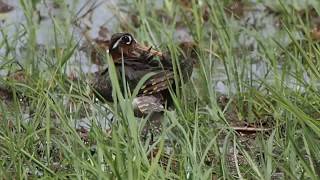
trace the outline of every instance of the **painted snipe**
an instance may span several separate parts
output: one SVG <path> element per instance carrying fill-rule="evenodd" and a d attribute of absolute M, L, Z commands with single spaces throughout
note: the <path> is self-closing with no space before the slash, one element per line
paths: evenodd
<path fill-rule="evenodd" d="M 158 112 L 163 111 L 165 104 L 170 104 L 171 102 L 170 88 L 174 91 L 176 84 L 175 85 L 173 65 L 169 56 L 159 51 L 157 51 L 149 47 L 144 46 L 136 41 L 132 35 L 128 33 L 115 33 L 109 42 L 109 52 L 114 62 L 117 73 L 121 75 L 119 79 L 121 79 L 123 70 L 122 69 L 122 62 L 124 67 L 125 79 L 131 90 L 135 88 L 140 80 L 146 75 L 151 72 L 153 74 L 143 85 L 133 103 L 135 111 L 138 116 L 144 115 L 153 112 Z M 99 96 L 108 101 L 112 101 L 112 90 L 111 79 L 110 81 L 108 70 L 105 70 L 104 72 L 96 74 L 95 82 L 93 83 L 93 87 Z M 183 54 L 180 59 L 180 65 L 183 79 L 186 80 L 192 74 L 193 62 L 192 58 L 188 58 L 188 54 L 184 53 Z M 118 83 L 121 85 L 124 83 Z"/>

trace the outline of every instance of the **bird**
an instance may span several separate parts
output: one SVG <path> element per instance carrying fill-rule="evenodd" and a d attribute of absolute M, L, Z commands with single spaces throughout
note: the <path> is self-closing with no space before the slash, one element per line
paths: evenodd
<path fill-rule="evenodd" d="M 170 94 L 170 89 L 174 91 L 176 84 L 174 77 L 174 68 L 172 62 L 172 60 L 168 54 L 143 45 L 136 40 L 132 34 L 125 32 L 122 33 L 116 33 L 111 36 L 108 51 L 115 65 L 117 73 L 124 73 L 125 78 L 130 90 L 133 90 L 138 84 L 143 77 L 152 72 L 152 74 L 144 83 L 140 89 L 137 96 L 132 102 L 134 111 L 137 116 L 141 116 L 149 114 L 153 112 L 160 112 L 164 111 L 165 107 L 173 103 Z M 112 85 L 107 68 L 106 70 L 96 73 L 95 81 L 92 85 L 97 95 L 107 101 L 113 101 L 112 96 Z M 182 75 L 185 79 L 189 78 L 192 72 L 193 62 L 192 58 L 188 58 L 186 54 L 184 54 L 180 64 L 182 71 Z M 118 83 L 121 85 L 124 83 Z"/>

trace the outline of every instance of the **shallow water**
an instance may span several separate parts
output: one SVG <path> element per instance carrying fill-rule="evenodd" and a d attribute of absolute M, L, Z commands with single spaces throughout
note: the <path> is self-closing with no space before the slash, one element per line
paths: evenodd
<path fill-rule="evenodd" d="M 53 46 L 55 41 L 54 38 L 53 24 L 50 15 L 55 17 L 61 20 L 65 19 L 70 22 L 73 16 L 78 12 L 77 17 L 81 17 L 93 4 L 101 4 L 96 8 L 87 16 L 81 18 L 82 26 L 88 26 L 90 29 L 88 33 L 90 37 L 95 38 L 99 37 L 99 31 L 101 26 L 107 27 L 110 34 L 118 31 L 119 23 L 114 13 L 118 13 L 119 3 L 122 1 L 116 0 L 99 1 L 77 0 L 66 0 L 65 2 L 70 12 L 64 10 L 65 7 L 55 7 L 54 3 L 37 3 L 37 10 L 39 11 L 34 13 L 41 18 L 36 28 L 37 30 L 36 36 L 37 44 L 46 48 L 55 48 Z M 250 49 L 250 52 L 246 55 L 253 72 L 249 72 L 254 79 L 258 79 L 265 76 L 267 72 L 267 62 L 259 56 L 258 47 L 258 43 L 254 36 L 249 31 L 253 29 L 265 38 L 276 38 L 279 36 L 278 17 L 267 12 L 265 6 L 258 3 L 249 9 L 240 20 L 230 21 L 230 26 L 236 30 L 241 27 L 246 29 L 240 31 L 237 47 L 241 48 Z M 19 29 L 22 28 L 21 25 L 26 23 L 26 19 L 20 5 L 18 0 L 4 1 L 14 7 L 14 10 L 6 14 L 5 21 L 2 25 L 9 37 L 14 37 Z M 80 72 L 89 73 L 95 72 L 99 70 L 98 66 L 90 62 L 85 52 L 77 51 L 68 62 L 67 70 L 67 74 L 79 74 Z M 217 91 L 224 94 L 229 92 L 225 92 L 223 85 L 227 78 L 224 68 L 221 62 L 217 61 L 215 64 L 215 72 L 214 77 Z M 193 39 L 187 29 L 179 28 L 175 34 L 176 41 L 190 41 Z M 66 31 L 70 33 L 74 33 L 77 39 L 83 39 L 80 28 L 70 26 Z M 288 36 L 280 36 L 282 44 L 288 44 L 290 41 Z M 163 1 L 157 1 L 155 6 L 159 8 L 163 6 Z M 21 55 L 21 49 L 17 48 L 17 55 Z M 4 53 L 5 49 L 0 49 L 0 55 Z M 121 16 L 126 17 L 126 14 L 122 13 Z M 17 44 L 18 48 L 22 44 Z M 122 8 L 124 8 L 122 3 Z"/>
<path fill-rule="evenodd" d="M 66 5 L 69 9 L 69 11 L 65 11 L 62 7 L 55 7 L 55 4 L 50 2 L 44 3 L 38 3 L 36 7 L 37 11 L 33 15 L 37 17 L 38 21 L 36 24 L 36 43 L 41 55 L 46 56 L 47 50 L 54 49 L 55 48 L 54 29 L 53 22 L 51 17 L 55 17 L 56 20 L 63 22 L 71 22 L 75 16 L 80 17 L 92 6 L 96 4 L 101 4 L 88 15 L 79 19 L 83 26 L 84 24 L 90 28 L 88 34 L 93 38 L 98 37 L 98 33 L 101 26 L 108 27 L 109 32 L 115 32 L 118 26 L 118 22 L 113 13 L 118 1 L 114 0 L 97 1 L 77 0 L 65 0 Z M 23 25 L 27 23 L 27 20 L 19 3 L 19 0 L 14 0 L 10 1 L 2 1 L 15 8 L 11 11 L 0 15 L 1 25 L 5 34 L 8 36 L 9 41 L 13 41 L 18 36 L 19 32 L 23 29 Z M 86 52 L 77 50 L 69 60 L 66 67 L 66 75 L 79 76 L 80 74 L 93 73 L 99 70 L 98 65 L 91 63 Z M 98 124 L 105 129 L 109 128 L 108 121 L 112 118 L 102 112 L 106 112 L 101 110 L 95 116 L 90 119 L 86 118 L 79 119 L 69 123 L 73 124 L 77 128 L 82 127 L 89 128 L 92 121 L 98 121 Z M 29 62 L 23 62 L 26 56 L 25 52 L 26 50 L 25 37 L 22 37 L 19 42 L 16 43 L 15 57 L 22 66 Z M 64 30 L 68 33 L 73 34 L 77 42 L 78 41 L 83 39 L 81 29 L 75 26 L 69 25 L 69 29 Z M 0 75 L 4 76 L 8 74 L 9 68 L 0 69 Z M 0 48 L 0 57 L 4 57 L 6 50 L 5 48 Z M 63 37 L 57 41 L 60 42 L 59 46 L 64 47 L 63 41 Z M 27 111 L 23 119 L 30 119 Z M 97 110 L 97 107 L 91 107 L 93 112 Z M 5 63 L 5 60 L 1 60 L 0 64 Z M 40 67 L 47 67 L 40 63 Z M 67 100 L 64 104 L 68 104 Z M 1 34 L 0 38 L 3 38 Z"/>

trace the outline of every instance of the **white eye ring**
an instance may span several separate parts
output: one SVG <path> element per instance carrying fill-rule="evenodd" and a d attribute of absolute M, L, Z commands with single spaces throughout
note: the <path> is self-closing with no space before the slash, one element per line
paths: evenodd
<path fill-rule="evenodd" d="M 112 49 L 118 48 L 117 47 L 121 41 L 122 41 L 124 37 L 126 37 L 130 40 L 129 41 L 125 43 L 128 45 L 130 45 L 132 42 L 132 37 L 128 35 L 126 35 L 122 37 L 116 41 L 112 47 Z"/>
<path fill-rule="evenodd" d="M 124 35 L 121 39 L 122 41 L 122 38 L 127 37 L 128 38 L 128 42 L 125 43 L 129 45 L 130 43 L 131 45 L 132 39 L 132 37 L 127 35 L 125 37 Z"/>

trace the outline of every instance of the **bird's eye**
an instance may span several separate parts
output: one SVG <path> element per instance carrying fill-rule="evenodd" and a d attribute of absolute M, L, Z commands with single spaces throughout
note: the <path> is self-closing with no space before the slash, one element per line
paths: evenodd
<path fill-rule="evenodd" d="M 121 38 L 121 39 L 123 43 L 127 44 L 131 44 L 132 38 L 131 36 L 126 35 Z"/>
<path fill-rule="evenodd" d="M 135 42 L 134 38 L 129 34 L 125 34 L 125 35 L 120 36 L 120 38 L 116 38 L 118 39 L 112 43 L 112 48 L 110 49 L 114 49 L 118 48 L 119 44 L 121 45 L 122 43 L 122 45 L 126 44 L 127 45 L 131 45 L 132 42 Z"/>

